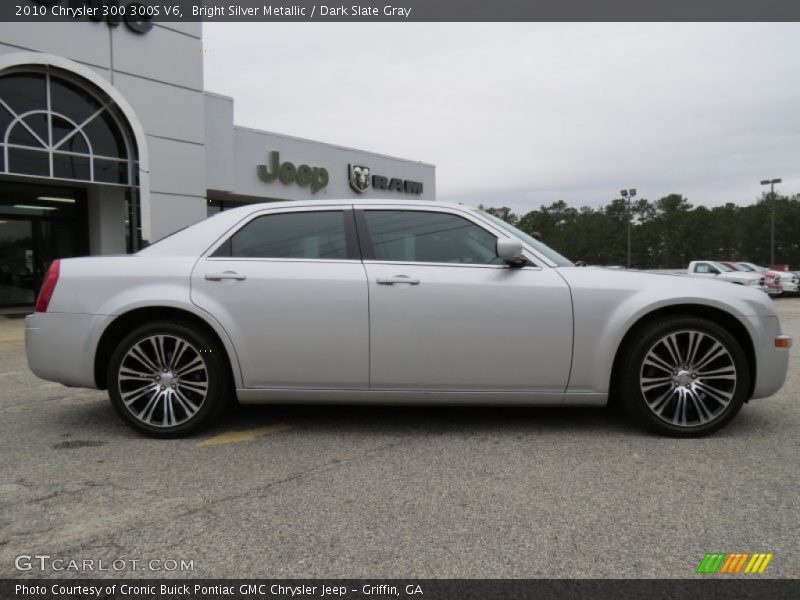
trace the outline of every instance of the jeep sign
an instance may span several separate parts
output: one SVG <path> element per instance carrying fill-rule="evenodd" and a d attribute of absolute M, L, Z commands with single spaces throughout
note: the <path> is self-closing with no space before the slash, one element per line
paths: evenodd
<path fill-rule="evenodd" d="M 329 181 L 329 175 L 327 169 L 320 167 L 314 167 L 304 164 L 296 166 L 291 162 L 280 162 L 279 152 L 273 150 L 270 154 L 270 165 L 257 165 L 257 172 L 260 179 L 267 182 L 272 182 L 277 179 L 284 184 L 296 183 L 302 187 L 310 186 L 312 194 L 325 187 Z"/>

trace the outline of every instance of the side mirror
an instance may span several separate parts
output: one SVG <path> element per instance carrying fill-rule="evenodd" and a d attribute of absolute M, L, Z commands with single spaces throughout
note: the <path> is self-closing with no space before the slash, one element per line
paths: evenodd
<path fill-rule="evenodd" d="M 496 245 L 496 250 L 497 256 L 508 263 L 513 266 L 523 266 L 527 261 L 523 254 L 523 248 L 522 243 L 520 240 L 513 238 L 498 238 Z"/>

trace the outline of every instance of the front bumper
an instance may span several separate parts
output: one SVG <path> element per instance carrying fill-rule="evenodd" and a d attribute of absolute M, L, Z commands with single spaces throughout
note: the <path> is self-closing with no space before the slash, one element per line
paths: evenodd
<path fill-rule="evenodd" d="M 776 347 L 775 341 L 781 334 L 780 325 L 777 316 L 752 316 L 747 317 L 750 322 L 756 361 L 756 377 L 752 399 L 763 398 L 774 395 L 784 384 L 788 370 L 789 356 L 789 349 Z"/>
<path fill-rule="evenodd" d="M 94 388 L 96 384 L 94 376 L 94 358 L 100 335 L 113 316 L 64 313 L 35 313 L 26 317 L 25 324 L 25 342 L 28 365 L 32 372 L 40 378 L 61 383 L 68 386 Z"/>

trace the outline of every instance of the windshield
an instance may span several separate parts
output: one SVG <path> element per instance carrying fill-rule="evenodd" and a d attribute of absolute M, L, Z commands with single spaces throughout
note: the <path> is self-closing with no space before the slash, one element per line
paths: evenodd
<path fill-rule="evenodd" d="M 756 270 L 753 265 L 752 265 L 748 263 L 738 263 L 736 264 L 744 270 L 750 272 L 752 272 Z"/>
<path fill-rule="evenodd" d="M 501 219 L 494 216 L 484 211 L 477 211 L 501 228 L 523 241 L 544 256 L 559 266 L 575 266 L 572 262 L 542 242 L 525 233 Z"/>
<path fill-rule="evenodd" d="M 754 264 L 755 263 L 742 263 L 747 266 L 748 266 L 754 271 L 760 272 L 768 270 L 767 267 L 762 266 Z"/>
<path fill-rule="evenodd" d="M 735 270 L 720 262 L 715 262 L 714 264 L 720 271 L 725 272 L 732 272 Z"/>

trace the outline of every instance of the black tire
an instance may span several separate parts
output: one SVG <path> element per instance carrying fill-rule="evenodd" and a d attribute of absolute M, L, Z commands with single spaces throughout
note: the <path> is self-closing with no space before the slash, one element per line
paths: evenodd
<path fill-rule="evenodd" d="M 107 376 L 109 398 L 116 411 L 127 424 L 145 435 L 161 438 L 172 438 L 184 436 L 200 429 L 218 417 L 232 395 L 230 373 L 224 351 L 207 332 L 189 323 L 159 321 L 139 327 L 124 337 L 114 350 L 110 358 Z M 176 362 L 167 372 L 152 368 L 163 355 L 161 366 Z M 142 371 L 142 375 L 130 376 L 134 372 Z"/>
<path fill-rule="evenodd" d="M 751 367 L 739 342 L 723 327 L 706 319 L 687 316 L 674 316 L 661 319 L 647 324 L 637 331 L 620 356 L 616 395 L 626 412 L 641 424 L 660 434 L 676 437 L 697 437 L 707 435 L 721 429 L 734 418 L 748 397 L 752 378 Z M 701 357 L 720 356 L 703 366 Z M 695 351 L 693 362 L 688 359 L 693 347 Z M 670 353 L 668 346 L 673 344 L 676 352 Z M 666 366 L 679 367 L 668 372 Z M 663 379 L 669 379 L 668 383 L 659 383 Z M 713 344 L 719 343 L 722 351 Z"/>

